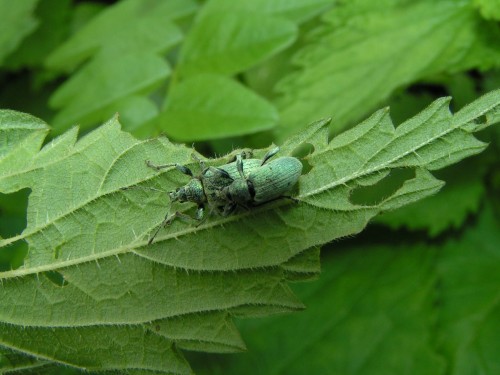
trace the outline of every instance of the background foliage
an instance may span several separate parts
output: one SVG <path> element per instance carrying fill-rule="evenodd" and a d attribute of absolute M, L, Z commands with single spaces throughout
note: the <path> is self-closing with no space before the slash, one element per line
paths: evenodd
<path fill-rule="evenodd" d="M 17 370 L 26 373 L 79 372 L 59 365 L 79 359 L 79 367 L 112 371 L 189 373 L 189 367 L 199 374 L 390 374 L 500 374 L 499 238 L 500 132 L 495 125 L 476 135 L 490 146 L 483 153 L 431 173 L 446 184 L 437 195 L 377 216 L 362 234 L 322 246 L 322 274 L 313 282 L 288 284 L 318 277 L 318 244 L 358 232 L 399 190 L 403 181 L 427 182 L 424 196 L 442 186 L 431 176 L 396 168 L 389 183 L 376 183 L 385 176 L 357 176 L 342 193 L 355 204 L 375 207 L 362 217 L 339 214 L 324 196 L 307 195 L 328 178 L 335 179 L 376 150 L 400 151 L 418 139 L 382 147 L 383 130 L 372 139 L 357 128 L 327 145 L 317 134 L 308 134 L 304 125 L 331 115 L 330 135 L 335 136 L 371 115 L 377 109 L 389 105 L 396 125 L 417 114 L 438 97 L 451 95 L 453 112 L 500 85 L 500 7 L 495 0 L 344 1 L 322 0 L 265 1 L 124 0 L 115 2 L 52 0 L 0 1 L 0 107 L 29 113 L 52 125 L 50 135 L 46 123 L 28 115 L 23 121 L 33 126 L 24 133 L 1 133 L 2 150 L 19 147 L 14 159 L 3 159 L 2 171 L 24 171 L 17 180 L 3 177 L 0 198 L 0 237 L 6 239 L 20 235 L 25 239 L 0 248 L 0 271 L 21 270 L 25 267 L 41 267 L 41 271 L 3 281 L 0 335 L 0 371 Z M 314 220 L 300 220 L 297 209 L 272 208 L 245 222 L 226 222 L 224 232 L 206 231 L 160 240 L 158 246 L 178 242 L 162 253 L 134 244 L 133 253 L 121 250 L 117 243 L 129 245 L 159 222 L 167 209 L 164 194 L 138 190 L 119 191 L 120 187 L 142 184 L 168 190 L 184 181 L 174 173 L 155 176 L 142 165 L 146 157 L 167 162 L 188 162 L 192 150 L 155 137 L 160 134 L 195 147 L 209 158 L 239 147 L 264 147 L 285 142 L 283 154 L 295 152 L 303 156 L 315 150 L 307 161 L 315 174 L 301 181 L 301 192 L 311 206 L 322 207 Z M 111 176 L 102 187 L 98 183 L 103 167 L 122 151 L 131 149 L 120 167 L 131 172 Z M 467 138 L 452 138 L 443 147 L 430 143 L 431 154 L 483 146 Z M 244 265 L 224 241 L 234 243 L 246 226 L 253 229 L 249 238 L 236 243 L 249 254 Z M 386 130 L 387 112 L 376 113 L 365 125 Z M 307 310 L 293 314 L 232 321 L 232 317 L 246 317 L 300 309 L 305 305 Z M 78 265 L 53 266 L 52 250 Z M 334 150 L 347 140 L 361 144 L 349 153 Z M 439 122 L 421 121 L 420 134 L 427 135 Z M 111 255 L 86 263 L 95 253 L 92 243 Z M 69 177 L 83 182 L 78 190 L 67 191 Z M 402 166 L 430 168 L 428 163 L 405 160 Z M 124 132 L 119 131 L 116 119 L 93 131 L 118 112 Z M 434 103 L 437 112 L 445 119 L 447 102 Z M 71 214 L 61 227 L 55 218 L 67 209 Z M 292 258 L 280 242 L 297 243 Z M 295 150 L 306 139 L 313 149 Z M 100 229 L 72 235 L 88 225 Z M 33 159 L 37 173 L 24 173 Z M 236 354 L 205 354 L 243 350 L 248 352 Z M 170 285 L 178 285 L 178 293 L 167 291 Z M 65 294 L 51 294 L 57 285 Z M 80 253 L 67 252 L 70 247 L 82 249 Z M 40 231 L 45 220 L 53 226 Z M 180 223 L 172 232 L 186 229 Z M 183 349 L 190 365 L 178 352 Z M 26 207 L 44 207 L 38 212 Z M 269 238 L 265 247 L 259 238 Z"/>

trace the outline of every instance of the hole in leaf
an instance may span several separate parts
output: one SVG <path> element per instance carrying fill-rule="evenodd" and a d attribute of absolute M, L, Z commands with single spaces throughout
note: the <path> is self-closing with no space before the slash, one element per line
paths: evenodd
<path fill-rule="evenodd" d="M 0 250 L 0 272 L 16 269 L 23 265 L 26 256 L 28 251 L 28 245 L 24 240 L 19 240 L 8 246 Z"/>
<path fill-rule="evenodd" d="M 23 189 L 16 192 L 9 194 L 0 193 L 0 238 L 7 238 L 15 236 L 21 233 L 26 227 L 26 214 L 28 202 L 28 198 L 31 191 L 30 189 Z M 22 265 L 27 252 L 28 246 L 25 241 L 20 240 L 13 243 L 0 251 L 0 271 L 6 271 L 18 268 Z"/>
<path fill-rule="evenodd" d="M 9 194 L 0 193 L 0 237 L 7 238 L 20 234 L 26 228 L 26 214 L 28 202 L 28 198 L 31 191 L 30 189 L 23 189 L 16 192 Z"/>
<path fill-rule="evenodd" d="M 394 169 L 386 176 L 379 181 L 372 185 L 358 187 L 351 193 L 351 203 L 359 205 L 375 205 L 381 202 L 381 201 L 395 193 L 403 184 L 407 180 L 412 178 L 416 175 L 412 169 Z"/>
<path fill-rule="evenodd" d="M 483 115 L 478 116 L 473 122 L 479 125 L 483 125 L 488 123 L 488 116 L 483 114 Z"/>
<path fill-rule="evenodd" d="M 47 271 L 42 274 L 49 280 L 54 284 L 59 287 L 63 287 L 67 285 L 68 283 L 67 281 L 61 273 L 54 271 Z"/>
<path fill-rule="evenodd" d="M 313 153 L 314 151 L 314 146 L 309 143 L 306 143 L 302 144 L 293 150 L 292 155 L 300 160 L 303 166 L 302 174 L 306 174 L 307 173 L 312 169 L 312 167 L 308 162 L 307 160 L 303 158 Z"/>

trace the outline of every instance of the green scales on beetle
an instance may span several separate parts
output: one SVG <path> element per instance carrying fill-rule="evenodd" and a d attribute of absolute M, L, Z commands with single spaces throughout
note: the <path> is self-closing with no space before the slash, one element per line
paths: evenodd
<path fill-rule="evenodd" d="M 249 157 L 249 152 L 242 152 L 236 156 L 236 160 L 218 167 L 208 166 L 201 160 L 193 156 L 200 164 L 201 172 L 196 177 L 188 167 L 178 164 L 153 165 L 150 161 L 146 162 L 149 167 L 157 170 L 172 167 L 193 178 L 186 184 L 169 193 L 170 198 L 172 202 L 191 202 L 197 204 L 197 212 L 195 218 L 177 211 L 172 215 L 167 214 L 165 218 L 149 241 L 150 245 L 161 228 L 171 223 L 175 218 L 180 217 L 195 219 L 201 222 L 204 216 L 204 212 L 206 205 L 210 213 L 214 212 L 222 216 L 227 216 L 234 212 L 238 206 L 248 209 L 282 198 L 292 198 L 284 195 L 288 191 L 297 183 L 302 171 L 302 164 L 296 157 L 281 157 L 269 160 L 280 151 L 278 146 L 267 152 L 262 160 Z"/>

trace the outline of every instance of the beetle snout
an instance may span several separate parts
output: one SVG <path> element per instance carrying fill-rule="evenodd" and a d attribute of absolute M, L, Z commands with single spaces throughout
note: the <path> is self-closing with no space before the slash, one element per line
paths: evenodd
<path fill-rule="evenodd" d="M 171 201 L 173 202 L 178 201 L 180 196 L 179 193 L 180 188 L 178 188 L 174 191 L 172 191 L 168 193 Z"/>

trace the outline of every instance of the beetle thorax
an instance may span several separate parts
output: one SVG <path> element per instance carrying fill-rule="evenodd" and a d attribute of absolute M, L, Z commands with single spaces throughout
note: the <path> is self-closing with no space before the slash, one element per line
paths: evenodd
<path fill-rule="evenodd" d="M 178 188 L 174 191 L 170 192 L 169 195 L 172 201 L 187 202 L 193 202 L 199 204 L 204 203 L 206 199 L 200 179 L 192 178 L 185 186 Z"/>

